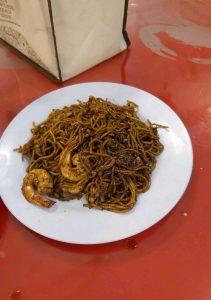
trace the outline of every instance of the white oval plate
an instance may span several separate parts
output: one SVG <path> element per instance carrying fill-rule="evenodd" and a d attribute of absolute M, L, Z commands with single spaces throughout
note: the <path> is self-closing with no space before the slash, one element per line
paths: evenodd
<path fill-rule="evenodd" d="M 149 93 L 133 87 L 114 83 L 97 82 L 95 83 L 86 83 L 69 86 L 55 91 L 43 96 L 26 107 L 14 118 L 5 131 L 0 142 L 0 193 L 5 204 L 11 213 L 23 224 L 34 231 L 44 236 L 60 241 L 79 244 L 94 244 L 111 242 L 132 236 L 150 227 L 168 214 L 181 198 L 188 184 L 192 171 L 193 155 L 191 142 L 187 130 L 177 115 L 163 102 Z M 86 101 L 90 95 L 109 99 L 119 104 L 124 104 L 128 99 L 138 104 L 140 108 L 140 116 L 153 122 L 169 126 L 169 129 L 160 129 L 159 133 L 161 140 L 165 147 L 164 151 L 158 158 L 157 166 L 152 176 L 152 186 L 145 194 L 139 194 L 137 204 L 131 212 L 121 214 L 105 211 L 100 211 L 83 207 L 84 200 L 75 200 L 67 202 L 59 202 L 49 209 L 41 208 L 28 203 L 24 198 L 21 192 L 22 180 L 25 174 L 27 163 L 22 161 L 19 153 L 13 151 L 14 148 L 27 142 L 31 136 L 30 131 L 33 122 L 38 123 L 44 120 L 53 108 L 61 108 L 66 105 L 70 105 L 78 99 Z"/>

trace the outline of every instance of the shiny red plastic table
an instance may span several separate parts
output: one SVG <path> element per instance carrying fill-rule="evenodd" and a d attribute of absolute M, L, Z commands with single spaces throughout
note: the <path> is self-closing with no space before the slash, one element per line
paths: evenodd
<path fill-rule="evenodd" d="M 130 0 L 127 29 L 132 43 L 130 49 L 62 84 L 56 84 L 45 77 L 4 47 L 0 46 L 0 130 L 1 134 L 16 114 L 28 104 L 43 94 L 66 85 L 91 81 L 105 81 L 118 82 L 134 86 L 150 92 L 163 100 L 180 116 L 187 128 L 192 140 L 194 152 L 194 166 L 191 181 L 183 197 L 174 210 L 165 218 L 150 229 L 129 239 L 109 244 L 90 246 L 65 244 L 44 238 L 26 228 L 8 212 L 2 201 L 0 201 L 0 299 L 41 299 L 52 300 L 75 299 L 104 299 L 181 300 L 211 300 L 211 216 L 210 187 L 211 164 L 211 0 L 196 1 L 190 0 L 169 1 L 165 0 Z"/>

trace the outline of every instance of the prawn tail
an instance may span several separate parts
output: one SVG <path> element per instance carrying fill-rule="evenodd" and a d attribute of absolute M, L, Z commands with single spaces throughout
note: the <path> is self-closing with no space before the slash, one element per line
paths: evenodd
<path fill-rule="evenodd" d="M 34 195 L 33 199 L 33 203 L 38 205 L 39 206 L 45 207 L 48 208 L 52 207 L 56 202 L 50 199 L 45 199 L 39 195 Z"/>

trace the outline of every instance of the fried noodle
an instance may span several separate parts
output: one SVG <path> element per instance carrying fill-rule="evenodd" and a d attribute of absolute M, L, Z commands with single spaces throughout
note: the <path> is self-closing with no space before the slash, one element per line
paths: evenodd
<path fill-rule="evenodd" d="M 34 169 L 44 169 L 49 173 L 53 180 L 53 188 L 49 195 L 60 200 L 67 200 L 79 198 L 85 193 L 87 201 L 85 207 L 104 209 L 116 212 L 124 212 L 132 209 L 137 201 L 137 193 L 142 193 L 147 191 L 150 187 L 151 176 L 152 172 L 156 166 L 156 158 L 163 150 L 163 146 L 159 139 L 157 128 L 164 127 L 150 122 L 143 122 L 137 115 L 137 105 L 129 101 L 123 106 L 114 104 L 109 101 L 91 96 L 87 102 L 78 101 L 78 104 L 67 106 L 61 109 L 54 109 L 50 114 L 46 120 L 38 125 L 34 124 L 31 130 L 32 134 L 32 138 L 24 145 L 18 148 L 23 157 L 27 157 L 29 161 L 27 171 L 29 173 Z"/>

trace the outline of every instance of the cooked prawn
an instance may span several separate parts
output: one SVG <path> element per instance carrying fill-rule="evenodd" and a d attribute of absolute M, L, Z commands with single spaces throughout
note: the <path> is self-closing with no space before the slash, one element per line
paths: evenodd
<path fill-rule="evenodd" d="M 34 169 L 28 173 L 23 179 L 22 192 L 27 201 L 36 205 L 45 207 L 49 208 L 56 203 L 55 202 L 55 201 L 48 199 L 44 199 L 43 197 L 36 193 L 36 189 L 40 194 L 50 194 L 52 190 L 53 186 L 53 181 L 50 175 L 46 170 L 42 169 Z"/>
<path fill-rule="evenodd" d="M 68 148 L 70 147 L 67 147 L 61 156 L 61 160 L 60 161 L 61 165 L 60 166 L 62 175 L 66 178 L 71 181 L 76 182 L 80 181 L 86 178 L 87 176 L 84 170 L 81 166 L 80 160 L 80 156 L 78 153 L 72 156 L 71 155 L 72 154 L 71 149 Z M 70 166 L 72 163 L 73 167 Z"/>
<path fill-rule="evenodd" d="M 85 185 L 87 181 L 86 179 L 82 179 L 81 181 L 75 182 L 69 182 L 63 183 L 63 186 L 62 184 L 61 188 L 63 192 L 67 192 L 71 194 L 79 194 L 83 191 L 84 185 Z"/>

